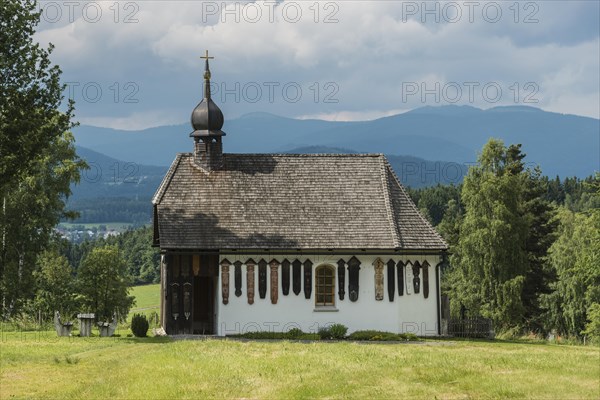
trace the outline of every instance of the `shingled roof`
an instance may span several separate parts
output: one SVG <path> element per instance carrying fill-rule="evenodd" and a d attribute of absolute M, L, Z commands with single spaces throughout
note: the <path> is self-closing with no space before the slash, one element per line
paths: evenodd
<path fill-rule="evenodd" d="M 294 250 L 298 249 L 425 250 L 446 250 L 447 244 L 416 208 L 383 155 L 377 154 L 362 155 L 316 154 L 306 155 L 284 154 L 223 154 L 223 168 L 208 172 L 196 165 L 191 154 L 178 154 L 154 196 L 156 242 L 162 249 L 245 249 Z"/>

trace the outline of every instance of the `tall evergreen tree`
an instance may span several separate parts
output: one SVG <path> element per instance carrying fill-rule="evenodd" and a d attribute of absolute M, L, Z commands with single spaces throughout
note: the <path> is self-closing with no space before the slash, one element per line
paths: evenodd
<path fill-rule="evenodd" d="M 460 226 L 464 217 L 464 213 L 459 200 L 452 199 L 449 200 L 443 217 L 440 223 L 437 227 L 438 230 L 450 246 L 450 250 L 453 254 L 455 248 L 458 244 L 460 236 Z"/>
<path fill-rule="evenodd" d="M 536 332 L 542 332 L 544 326 L 542 316 L 546 310 L 540 305 L 540 296 L 551 293 L 551 285 L 556 279 L 556 275 L 552 269 L 547 267 L 547 260 L 548 250 L 556 238 L 555 234 L 558 224 L 555 207 L 546 199 L 545 195 L 548 191 L 548 182 L 542 178 L 540 168 L 536 168 L 532 171 L 526 171 L 526 183 L 524 193 L 524 201 L 523 218 L 527 219 L 529 225 L 526 249 L 528 256 L 529 268 L 526 274 L 522 295 L 522 300 L 525 311 L 525 329 Z"/>
<path fill-rule="evenodd" d="M 418 193 L 418 199 L 416 203 L 421 211 L 426 215 L 427 215 L 431 223 L 436 226 L 440 223 L 443 218 L 449 202 L 451 200 L 459 201 L 460 197 L 460 187 L 452 185 L 439 185 L 426 188 L 420 189 L 414 192 Z"/>

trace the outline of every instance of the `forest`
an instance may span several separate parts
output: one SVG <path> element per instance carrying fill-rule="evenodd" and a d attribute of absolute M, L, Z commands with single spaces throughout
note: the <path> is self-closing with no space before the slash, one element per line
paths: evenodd
<path fill-rule="evenodd" d="M 600 175 L 592 176 L 582 180 L 577 178 L 553 179 L 543 176 L 538 168 L 524 169 L 525 156 L 520 145 L 505 146 L 501 141 L 491 139 L 482 150 L 478 165 L 470 168 L 463 183 L 458 186 L 439 186 L 409 191 L 421 211 L 435 226 L 450 245 L 450 266 L 443 275 L 443 290 L 451 299 L 451 311 L 454 316 L 488 317 L 492 320 L 497 331 L 518 334 L 532 333 L 544 336 L 551 332 L 577 337 L 583 335 L 598 336 L 600 325 L 600 270 L 597 266 L 600 259 Z"/>
<path fill-rule="evenodd" d="M 79 199 L 69 202 L 69 209 L 77 213 L 78 217 L 75 222 L 84 224 L 89 223 L 124 222 L 124 223 L 143 224 L 147 223 L 151 220 L 152 212 L 151 199 L 148 197 L 141 198 L 123 197 L 100 197 L 96 198 L 85 198 Z M 66 217 L 63 222 L 69 221 Z"/>

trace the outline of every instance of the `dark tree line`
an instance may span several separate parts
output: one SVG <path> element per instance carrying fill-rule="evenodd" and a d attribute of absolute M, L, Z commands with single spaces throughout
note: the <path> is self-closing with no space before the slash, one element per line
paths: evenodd
<path fill-rule="evenodd" d="M 96 248 L 101 248 L 107 246 L 113 246 L 118 249 L 127 266 L 127 273 L 131 280 L 132 284 L 141 284 L 158 283 L 160 279 L 160 273 L 159 269 L 160 255 L 158 249 L 151 247 L 152 239 L 152 229 L 148 227 L 141 227 L 143 228 L 129 230 L 117 236 L 112 236 L 106 239 L 101 238 L 94 240 L 87 240 L 77 244 L 64 240 L 60 240 L 60 253 L 65 256 L 71 266 L 77 272 L 84 259 L 88 255 Z"/>
<path fill-rule="evenodd" d="M 150 198 L 136 198 L 112 197 L 108 198 L 103 197 L 91 199 L 89 198 L 84 198 L 69 202 L 69 208 L 78 213 L 78 217 L 74 222 L 81 223 L 98 223 L 113 222 L 136 223 L 147 223 L 151 221 L 152 215 L 152 208 Z"/>
<path fill-rule="evenodd" d="M 485 316 L 492 319 L 497 329 L 516 333 L 533 332 L 544 334 L 550 331 L 573 336 L 584 334 L 598 337 L 597 327 L 600 323 L 600 270 L 597 266 L 600 259 L 600 188 L 599 175 L 586 178 L 550 179 L 542 175 L 540 169 L 525 169 L 523 161 L 525 157 L 520 145 L 505 146 L 502 142 L 493 139 L 484 147 L 477 166 L 471 167 L 461 186 L 437 186 L 411 191 L 411 195 L 424 214 L 438 229 L 450 245 L 452 253 L 452 266 L 444 276 L 444 290 L 452 297 L 453 315 Z"/>
<path fill-rule="evenodd" d="M 546 200 L 556 206 L 562 206 L 574 212 L 583 212 L 594 209 L 600 208 L 600 199 L 595 193 L 593 187 L 594 183 L 597 179 L 593 175 L 583 179 L 576 177 L 568 177 L 561 179 L 558 175 L 553 179 L 546 176 L 540 176 L 535 185 L 539 191 L 537 196 L 542 200 Z M 462 184 L 456 185 L 439 185 L 416 189 L 408 188 L 409 193 L 414 202 L 434 226 L 438 226 L 443 220 L 444 216 L 451 204 L 462 207 L 461 198 Z M 455 201 L 450 203 L 451 199 Z"/>
<path fill-rule="evenodd" d="M 123 320 L 126 318 L 131 307 L 134 303 L 134 298 L 128 294 L 132 283 L 123 254 L 117 246 L 104 244 L 93 248 L 83 256 L 77 268 L 73 268 L 68 259 L 61 253 L 57 242 L 52 245 L 39 256 L 34 274 L 35 295 L 31 298 L 26 298 L 22 312 L 26 314 L 35 315 L 41 314 L 44 320 L 51 320 L 55 311 L 59 311 L 65 319 L 71 319 L 79 312 L 87 312 L 94 313 L 98 321 L 110 321 L 114 312 Z"/>
<path fill-rule="evenodd" d="M 32 283 L 35 290 L 32 295 L 23 298 L 23 312 L 36 315 L 39 311 L 47 319 L 52 317 L 54 311 L 59 310 L 63 316 L 71 316 L 76 312 L 94 312 L 99 320 L 110 320 L 114 311 L 122 318 L 126 317 L 134 299 L 129 294 L 129 289 L 133 284 L 156 283 L 160 280 L 158 251 L 150 246 L 152 231 L 149 227 L 126 231 L 120 236 L 103 239 L 90 240 L 75 244 L 67 240 L 54 237 L 47 249 L 38 257 Z"/>

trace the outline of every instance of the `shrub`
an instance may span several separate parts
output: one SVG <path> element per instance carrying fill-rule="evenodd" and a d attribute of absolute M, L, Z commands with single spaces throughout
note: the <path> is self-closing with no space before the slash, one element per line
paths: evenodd
<path fill-rule="evenodd" d="M 331 327 L 321 327 L 320 329 L 319 327 L 318 333 L 319 337 L 323 340 L 331 339 L 332 338 L 332 334 L 330 328 Z"/>
<path fill-rule="evenodd" d="M 402 340 L 411 341 L 417 341 L 419 340 L 417 336 L 415 334 L 411 333 L 403 333 L 398 335 Z"/>
<path fill-rule="evenodd" d="M 356 331 L 350 334 L 349 337 L 350 340 L 364 341 L 365 340 L 373 340 L 372 338 L 387 333 L 385 332 L 378 331 L 372 330 L 362 330 L 360 331 Z"/>
<path fill-rule="evenodd" d="M 279 332 L 261 331 L 257 331 L 253 332 L 248 332 L 242 335 L 242 337 L 250 339 L 281 339 L 285 338 L 285 334 Z"/>
<path fill-rule="evenodd" d="M 349 340 L 364 341 L 415 341 L 419 339 L 415 334 L 409 333 L 396 334 L 396 333 L 382 331 L 370 330 L 365 330 L 361 331 L 356 331 L 349 335 Z"/>
<path fill-rule="evenodd" d="M 159 324 L 160 319 L 159 315 L 156 311 L 152 311 L 148 316 L 148 321 L 150 326 L 157 327 Z"/>
<path fill-rule="evenodd" d="M 329 331 L 332 339 L 341 340 L 345 338 L 348 329 L 345 325 L 337 323 L 335 324 L 334 324 L 329 327 Z"/>
<path fill-rule="evenodd" d="M 293 328 L 289 330 L 286 335 L 286 338 L 291 339 L 299 339 L 302 335 L 303 337 L 304 333 L 301 329 L 297 328 Z"/>
<path fill-rule="evenodd" d="M 132 318 L 131 327 L 133 334 L 137 337 L 146 337 L 149 326 L 148 320 L 144 314 L 134 314 Z"/>
<path fill-rule="evenodd" d="M 318 334 L 312 333 L 303 333 L 302 335 L 297 338 L 297 340 L 320 340 L 320 336 Z"/>
<path fill-rule="evenodd" d="M 372 341 L 398 341 L 403 339 L 398 334 L 387 332 L 382 332 L 372 336 L 369 340 Z"/>

